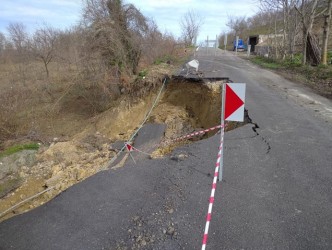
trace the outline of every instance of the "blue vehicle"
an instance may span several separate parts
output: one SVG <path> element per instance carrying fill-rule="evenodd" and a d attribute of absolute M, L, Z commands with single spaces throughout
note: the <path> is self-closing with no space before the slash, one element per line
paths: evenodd
<path fill-rule="evenodd" d="M 245 46 L 243 41 L 242 39 L 238 39 L 238 42 L 237 51 L 243 51 L 245 50 Z M 233 51 L 237 50 L 236 49 L 236 40 L 234 40 L 233 45 Z"/>

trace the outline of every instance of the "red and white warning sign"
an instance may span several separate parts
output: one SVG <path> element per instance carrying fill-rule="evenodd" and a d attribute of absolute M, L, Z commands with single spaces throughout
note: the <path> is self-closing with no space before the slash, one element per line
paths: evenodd
<path fill-rule="evenodd" d="M 131 152 L 129 151 L 134 151 L 134 147 L 130 144 L 129 143 L 125 143 L 125 145 L 128 151 Z"/>
<path fill-rule="evenodd" d="M 243 122 L 244 120 L 244 114 L 245 96 L 246 84 L 244 83 L 226 83 L 225 93 L 224 95 L 225 101 L 224 112 L 224 120 L 229 121 L 236 121 Z"/>
<path fill-rule="evenodd" d="M 222 181 L 223 169 L 223 155 L 224 133 L 224 121 L 238 121 L 243 122 L 244 120 L 245 91 L 246 87 L 246 83 L 224 83 L 223 86 L 222 108 L 221 121 L 221 143 L 219 149 L 218 157 L 215 169 L 215 171 L 209 203 L 208 213 L 206 218 L 206 222 L 205 229 L 203 237 L 202 250 L 206 249 L 209 227 L 211 221 L 211 217 L 214 200 L 217 183 L 217 177 L 219 174 L 219 181 Z"/>

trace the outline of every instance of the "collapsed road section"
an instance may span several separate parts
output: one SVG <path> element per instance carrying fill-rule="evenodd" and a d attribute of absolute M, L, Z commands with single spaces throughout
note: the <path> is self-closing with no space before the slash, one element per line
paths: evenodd
<path fill-rule="evenodd" d="M 131 103 L 126 100 L 121 101 L 119 106 L 114 107 L 100 115 L 95 123 L 79 133 L 68 141 L 55 141 L 48 145 L 43 145 L 40 150 L 33 152 L 36 156 L 29 166 L 24 166 L 18 170 L 19 177 L 23 180 L 22 184 L 13 189 L 9 189 L 3 193 L 3 197 L 0 201 L 0 221 L 35 208 L 48 201 L 69 187 L 79 182 L 109 166 L 109 161 L 123 146 L 133 132 L 134 127 L 138 128 L 143 116 L 152 105 L 153 95 L 151 94 L 138 98 Z M 154 125 L 147 127 L 148 132 L 157 131 L 158 135 L 148 135 L 155 140 L 147 139 L 142 132 L 135 137 L 135 146 L 145 152 L 150 153 L 158 148 L 159 142 L 164 143 L 187 134 L 207 129 L 220 124 L 220 114 L 221 104 L 220 85 L 222 81 L 210 81 L 206 79 L 193 79 L 173 76 L 171 80 L 162 91 L 158 102 L 145 123 Z M 170 152 L 179 144 L 175 144 L 157 153 L 157 158 Z M 217 130 L 195 136 L 192 140 L 197 140 L 215 134 Z M 8 177 L 1 179 L 2 183 L 12 182 L 11 175 L 5 175 Z M 41 195 L 31 200 L 30 198 L 37 194 Z M 139 140 L 143 141 L 144 147 L 140 145 Z M 138 136 L 144 136 L 137 141 Z M 158 84 L 155 79 L 154 85 Z"/>
<path fill-rule="evenodd" d="M 1 221 L 12 216 L 35 208 L 51 199 L 66 189 L 105 168 L 119 167 L 118 163 L 124 163 L 128 154 L 123 153 L 112 166 L 109 162 L 123 147 L 133 132 L 133 128 L 139 128 L 139 122 L 143 122 L 138 113 L 145 114 L 151 106 L 153 94 L 150 95 L 142 97 L 129 105 L 121 105 L 108 110 L 98 120 L 95 126 L 95 130 L 87 128 L 86 131 L 81 132 L 71 140 L 62 142 L 55 141 L 50 145 L 43 146 L 36 154 L 36 160 L 28 167 L 22 167 L 19 173 L 25 181 L 19 187 L 5 192 L 0 202 Z M 147 127 L 139 132 L 134 139 L 134 146 L 146 154 L 138 156 L 133 155 L 136 159 L 150 156 L 161 157 L 170 152 L 176 147 L 188 142 L 188 137 L 183 141 L 169 144 L 170 141 L 188 134 L 199 133 L 189 140 L 194 141 L 202 139 L 215 134 L 219 130 L 198 133 L 220 124 L 221 101 L 220 84 L 230 81 L 226 78 L 204 78 L 189 74 L 185 76 L 175 75 L 161 90 L 160 98 L 146 120 Z M 0 181 L 12 181 L 9 177 Z M 37 198 L 29 199 L 39 193 Z M 233 126 L 228 126 L 229 130 Z"/>
<path fill-rule="evenodd" d="M 134 134 L 133 141 L 129 140 L 128 143 L 132 143 L 140 150 L 139 146 L 143 140 L 145 145 L 149 145 L 149 147 L 143 147 L 145 153 L 150 154 L 162 145 L 164 146 L 174 139 L 193 132 L 211 128 L 220 124 L 221 101 L 220 86 L 221 82 L 210 82 L 201 80 L 197 81 L 191 81 L 190 79 L 176 78 L 170 81 L 166 86 L 157 105 L 153 106 L 152 112 L 148 112 L 148 117 L 145 119 L 150 128 L 158 126 L 158 124 L 165 124 L 163 136 L 160 134 L 160 130 L 154 135 L 150 135 L 155 131 L 149 128 L 149 132 L 145 132 L 139 127 Z M 122 158 L 125 157 L 123 153 L 110 167 L 119 168 L 119 163 L 123 164 Z M 204 138 L 216 133 L 218 131 L 212 131 L 200 135 L 199 139 Z M 119 143 L 114 143 L 114 149 L 125 151 L 123 146 L 119 148 Z M 158 155 L 170 152 L 170 148 L 157 152 Z M 156 124 L 154 126 L 148 124 Z M 159 137 L 159 144 L 157 142 Z M 139 144 L 137 140 L 141 141 Z"/>

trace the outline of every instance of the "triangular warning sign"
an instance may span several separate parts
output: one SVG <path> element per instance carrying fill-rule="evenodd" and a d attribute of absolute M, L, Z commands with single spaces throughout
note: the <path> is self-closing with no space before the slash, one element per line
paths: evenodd
<path fill-rule="evenodd" d="M 133 151 L 133 146 L 127 143 L 125 144 L 128 151 Z"/>
<path fill-rule="evenodd" d="M 226 121 L 229 116 L 230 116 L 244 104 L 244 102 L 233 90 L 228 84 L 226 84 L 226 88 L 225 105 L 225 116 L 224 118 Z"/>

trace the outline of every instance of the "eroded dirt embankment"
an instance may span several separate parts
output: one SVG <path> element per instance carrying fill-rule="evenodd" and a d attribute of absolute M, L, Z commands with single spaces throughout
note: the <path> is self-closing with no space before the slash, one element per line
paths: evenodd
<path fill-rule="evenodd" d="M 116 151 L 110 148 L 110 144 L 120 140 L 126 141 L 140 124 L 156 97 L 158 88 L 141 98 L 137 98 L 132 102 L 125 98 L 119 101 L 116 106 L 88 121 L 88 125 L 83 131 L 79 131 L 71 140 L 63 141 L 56 139 L 49 145 L 42 145 L 36 155 L 34 164 L 28 166 L 23 164 L 16 172 L 22 181 L 20 186 L 3 197 L 0 201 L 0 213 L 31 196 L 48 188 L 52 189 L 8 213 L 0 219 L 2 220 L 34 208 L 46 202 L 69 187 L 83 180 L 108 166 L 110 159 L 115 155 Z M 151 123 L 165 123 L 167 127 L 165 134 L 164 142 L 197 130 L 214 126 L 219 123 L 221 102 L 220 95 L 220 89 L 218 84 L 205 84 L 201 82 L 171 81 L 164 90 L 160 100 L 147 121 Z M 8 174 L 7 180 L 11 178 Z M 3 177 L 2 182 L 7 179 Z"/>
<path fill-rule="evenodd" d="M 150 118 L 150 122 L 161 123 L 167 124 L 167 129 L 165 135 L 166 139 L 173 139 L 176 137 L 184 135 L 203 128 L 208 128 L 217 125 L 220 119 L 220 115 L 221 101 L 219 88 L 214 88 L 210 85 L 204 84 L 200 82 L 174 81 L 168 85 L 162 99 Z"/>

